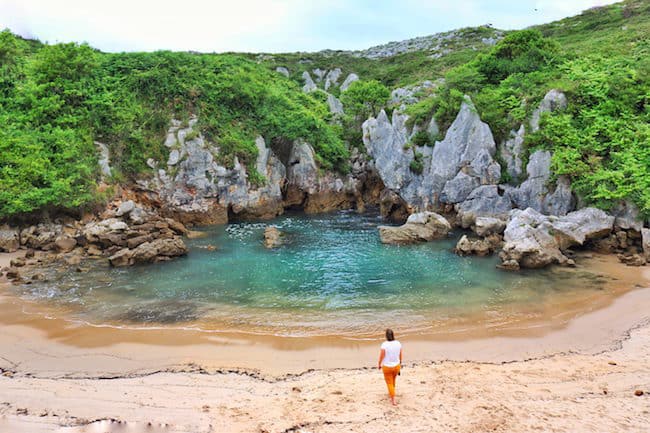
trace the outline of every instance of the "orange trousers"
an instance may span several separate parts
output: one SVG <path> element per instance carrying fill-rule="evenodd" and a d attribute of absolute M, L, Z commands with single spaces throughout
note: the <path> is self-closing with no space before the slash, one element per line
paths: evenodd
<path fill-rule="evenodd" d="M 382 369 L 387 386 L 390 397 L 395 397 L 395 388 L 396 378 L 400 371 L 400 365 L 396 365 L 398 366 L 392 367 L 382 366 Z"/>

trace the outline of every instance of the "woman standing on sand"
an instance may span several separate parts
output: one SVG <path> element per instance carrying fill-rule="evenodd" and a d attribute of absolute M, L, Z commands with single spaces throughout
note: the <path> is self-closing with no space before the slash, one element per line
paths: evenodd
<path fill-rule="evenodd" d="M 379 357 L 378 368 L 382 370 L 384 375 L 385 381 L 387 385 L 392 405 L 396 405 L 395 398 L 395 384 L 396 378 L 400 371 L 402 360 L 402 346 L 400 342 L 394 339 L 394 333 L 390 328 L 385 331 L 386 341 L 382 343 Z"/>

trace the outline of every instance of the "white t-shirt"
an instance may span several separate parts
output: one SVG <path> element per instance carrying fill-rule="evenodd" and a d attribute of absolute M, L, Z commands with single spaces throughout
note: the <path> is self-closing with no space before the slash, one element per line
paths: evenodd
<path fill-rule="evenodd" d="M 382 365 L 388 367 L 394 367 L 400 364 L 400 353 L 402 348 L 401 344 L 397 339 L 392 341 L 384 341 L 381 346 L 381 349 L 385 350 L 385 356 L 382 362 Z"/>

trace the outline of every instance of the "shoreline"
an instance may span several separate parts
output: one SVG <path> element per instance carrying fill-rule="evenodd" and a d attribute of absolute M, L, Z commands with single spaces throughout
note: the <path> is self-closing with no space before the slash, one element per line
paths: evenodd
<path fill-rule="evenodd" d="M 164 327 L 146 328 L 95 326 L 50 316 L 43 312 L 25 313 L 27 302 L 15 297 L 0 294 L 0 368 L 10 369 L 12 364 L 20 365 L 22 373 L 89 377 L 184 368 L 188 365 L 198 365 L 209 370 L 229 369 L 251 372 L 259 376 L 274 377 L 314 370 L 346 369 L 373 366 L 378 339 L 351 340 L 339 337 L 282 337 L 241 333 L 225 330 L 218 332 Z M 551 311 L 543 323 L 539 321 L 520 324 L 511 329 L 482 325 L 462 332 L 398 336 L 408 348 L 408 361 L 418 363 L 440 360 L 499 363 L 546 357 L 561 353 L 576 352 L 592 354 L 615 347 L 626 332 L 650 321 L 650 269 L 625 267 L 602 256 L 591 260 L 615 274 L 609 274 L 620 290 L 595 295 L 563 311 Z M 634 282 L 642 288 L 620 287 Z M 629 278 L 630 269 L 639 274 Z"/>
<path fill-rule="evenodd" d="M 469 431 L 526 432 L 537 430 L 600 432 L 622 430 L 641 433 L 649 429 L 650 353 L 650 283 L 607 298 L 605 302 L 553 329 L 528 329 L 526 334 L 515 337 L 501 336 L 446 341 L 405 337 L 405 369 L 398 381 L 398 408 L 390 407 L 381 375 L 375 369 L 378 341 L 343 342 L 325 338 L 307 345 L 301 338 L 246 338 L 171 330 L 136 330 L 86 327 L 59 319 L 41 319 L 37 327 L 33 316 L 23 314 L 20 299 L 0 295 L 0 431 L 78 433 L 97 431 L 109 433 L 138 432 L 294 432 L 327 433 L 340 432 L 384 432 L 391 425 L 400 425 L 403 431 Z M 650 269 L 617 266 L 626 273 L 637 272 L 642 281 L 650 282 Z M 23 319 L 8 325 L 1 320 L 18 313 Z"/>

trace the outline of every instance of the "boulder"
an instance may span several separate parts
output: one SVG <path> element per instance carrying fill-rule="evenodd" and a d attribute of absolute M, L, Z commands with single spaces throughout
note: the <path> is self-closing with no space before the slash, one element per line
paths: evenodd
<path fill-rule="evenodd" d="M 636 266 L 634 267 L 644 266 L 647 262 L 645 256 L 638 254 L 618 254 L 619 261 L 629 266 Z"/>
<path fill-rule="evenodd" d="M 72 251 L 77 245 L 77 240 L 74 238 L 66 235 L 62 235 L 57 238 L 55 242 L 55 251 L 65 253 Z"/>
<path fill-rule="evenodd" d="M 340 100 L 333 95 L 328 93 L 327 98 L 327 102 L 329 109 L 331 113 L 339 115 L 343 115 L 344 113 L 344 109 L 343 105 Z"/>
<path fill-rule="evenodd" d="M 47 250 L 52 248 L 55 240 L 62 232 L 62 226 L 58 224 L 46 223 L 42 223 L 35 226 L 31 226 L 22 230 L 20 236 L 21 244 L 30 248 Z"/>
<path fill-rule="evenodd" d="M 280 246 L 284 243 L 283 234 L 275 227 L 270 226 L 265 228 L 264 235 L 264 245 L 267 249 L 271 249 L 276 248 Z"/>
<path fill-rule="evenodd" d="M 472 227 L 473 231 L 479 236 L 484 237 L 494 234 L 502 234 L 506 227 L 506 222 L 501 219 L 489 217 L 478 217 Z"/>
<path fill-rule="evenodd" d="M 505 268 L 512 269 L 517 268 L 511 264 L 513 260 L 521 267 L 530 268 L 541 268 L 553 264 L 566 264 L 568 259 L 560 250 L 556 239 L 550 234 L 546 225 L 547 217 L 531 208 L 522 211 L 518 209 L 511 211 L 510 218 L 504 233 L 505 244 L 500 254 L 501 259 Z"/>
<path fill-rule="evenodd" d="M 0 252 L 13 252 L 17 251 L 20 246 L 20 232 L 17 228 L 13 228 L 7 225 L 2 225 L 4 226 L 0 226 Z"/>
<path fill-rule="evenodd" d="M 21 277 L 20 271 L 14 267 L 13 267 L 6 269 L 6 274 L 5 274 L 7 279 L 12 281 L 15 280 L 19 280 Z"/>
<path fill-rule="evenodd" d="M 451 229 L 450 223 L 442 216 L 436 213 L 430 212 L 423 212 L 410 215 L 405 224 L 399 227 L 387 226 L 378 226 L 381 242 L 387 244 L 407 244 L 419 242 L 423 242 L 446 237 Z"/>
<path fill-rule="evenodd" d="M 132 259 L 132 251 L 127 248 L 120 250 L 111 256 L 108 259 L 111 266 L 116 267 L 120 267 L 129 266 L 133 264 Z"/>
<path fill-rule="evenodd" d="M 26 261 L 25 258 L 21 257 L 17 257 L 10 260 L 10 266 L 13 268 L 23 267 L 26 265 Z"/>
<path fill-rule="evenodd" d="M 188 249 L 182 239 L 178 237 L 168 239 L 159 239 L 152 242 L 157 249 L 159 256 L 170 257 L 176 257 L 185 255 L 188 253 Z"/>
<path fill-rule="evenodd" d="M 565 250 L 572 246 L 578 245 L 582 245 L 587 241 L 602 238 L 610 234 L 613 228 L 614 218 L 603 211 L 595 208 L 584 208 L 551 221 L 550 226 L 561 250 Z"/>
<path fill-rule="evenodd" d="M 128 228 L 128 225 L 122 220 L 115 218 L 110 218 L 97 222 L 92 222 L 88 224 L 83 228 L 82 232 L 87 241 L 91 243 L 93 242 L 97 242 L 101 236 L 113 233 L 125 232 Z"/>
<path fill-rule="evenodd" d="M 641 216 L 640 218 L 638 207 L 632 203 L 625 201 L 620 203 L 612 210 L 612 215 L 616 217 L 614 224 L 616 229 L 629 230 L 634 230 L 640 233 L 643 227 L 643 222 Z"/>
<path fill-rule="evenodd" d="M 467 235 L 463 235 L 457 244 L 454 250 L 455 253 L 462 256 L 474 255 L 481 256 L 486 256 L 492 254 L 499 245 L 500 243 L 500 237 L 498 236 L 488 239 L 470 239 Z"/>
<path fill-rule="evenodd" d="M 516 208 L 523 209 L 532 208 L 539 212 L 543 212 L 543 206 L 544 198 L 548 192 L 547 184 L 550 178 L 551 152 L 540 150 L 531 154 L 526 169 L 528 177 L 518 188 L 509 189 L 509 195 Z"/>
<path fill-rule="evenodd" d="M 275 71 L 288 78 L 290 76 L 289 71 L 286 67 L 279 66 L 277 67 L 276 67 Z"/>
<path fill-rule="evenodd" d="M 168 225 L 169 228 L 177 234 L 182 236 L 187 234 L 189 231 L 183 224 L 175 220 L 170 218 L 166 218 L 165 220 Z"/>
<path fill-rule="evenodd" d="M 115 214 L 118 218 L 119 217 L 129 214 L 132 210 L 133 211 L 135 207 L 135 203 L 131 200 L 127 200 L 129 201 L 122 202 L 119 206 Z"/>
<path fill-rule="evenodd" d="M 465 201 L 457 205 L 456 208 L 460 225 L 464 228 L 468 228 L 475 224 L 476 219 L 480 217 L 484 217 L 505 218 L 512 209 L 512 204 L 509 198 L 505 195 L 500 195 L 497 185 L 485 185 L 477 188 L 471 193 Z"/>
<path fill-rule="evenodd" d="M 325 91 L 329 90 L 329 88 L 337 85 L 342 72 L 340 68 L 336 68 L 334 69 L 329 71 L 326 76 L 325 78 L 325 82 L 324 87 Z"/>

